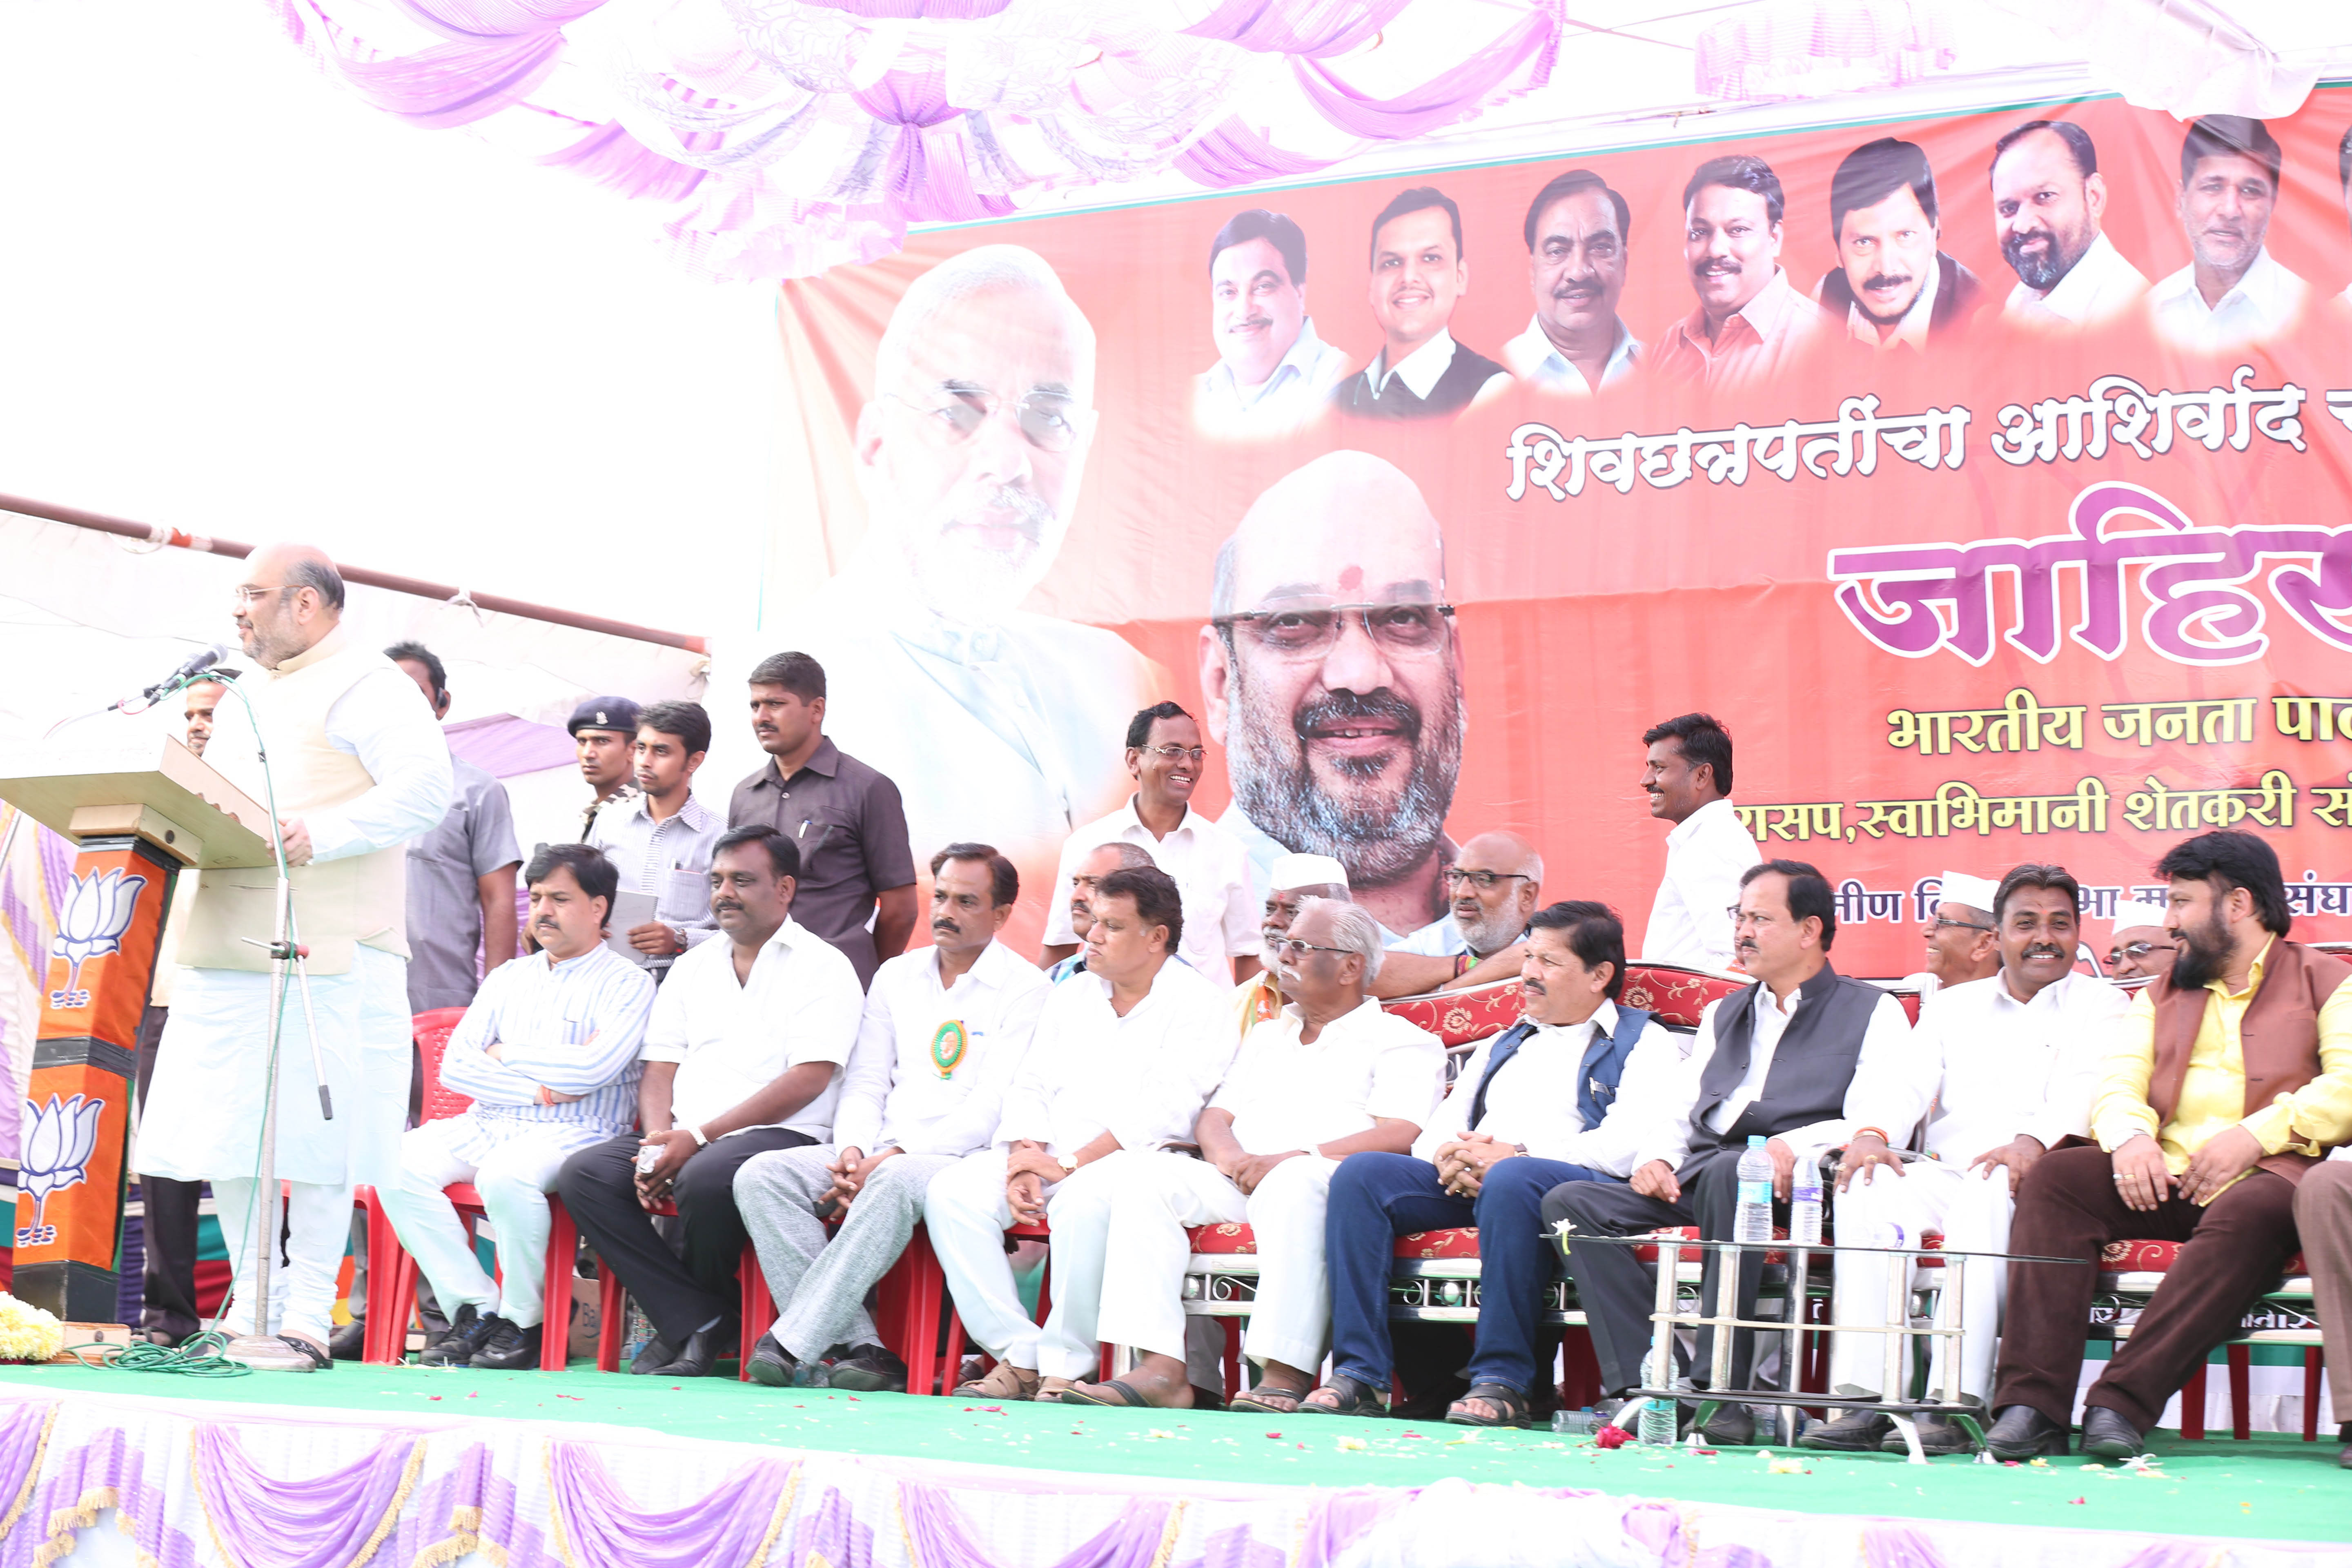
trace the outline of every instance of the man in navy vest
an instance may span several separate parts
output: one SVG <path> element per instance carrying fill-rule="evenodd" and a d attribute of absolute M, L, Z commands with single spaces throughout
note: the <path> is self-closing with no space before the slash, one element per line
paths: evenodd
<path fill-rule="evenodd" d="M 1325 1231 L 1332 1294 L 1333 1375 L 1301 1408 L 1343 1415 L 1374 1409 L 1394 1370 L 1387 1305 L 1394 1237 L 1417 1231 L 1474 1226 L 1480 1231 L 1481 1304 L 1468 1394 L 1453 1404 L 1446 1419 L 1468 1426 L 1526 1426 L 1537 1371 L 1535 1348 L 1541 1296 L 1557 1270 L 1538 1220 L 1542 1195 L 1567 1182 L 1622 1186 L 1650 1120 L 1671 1113 L 1680 1060 L 1676 1039 L 1645 1012 L 1616 1006 L 1626 969 L 1622 923 L 1604 904 L 1567 900 L 1532 915 L 1522 976 L 1527 1016 L 1508 1031 L 1482 1043 L 1409 1154 L 1357 1153 L 1344 1161 L 1331 1181 Z"/>
<path fill-rule="evenodd" d="M 1383 334 L 1383 346 L 1368 365 L 1339 384 L 1331 395 L 1334 406 L 1360 418 L 1411 419 L 1452 416 L 1509 387 L 1512 378 L 1504 366 L 1452 338 L 1449 329 L 1452 314 L 1470 286 L 1459 206 L 1434 187 L 1407 189 L 1390 201 L 1374 220 L 1371 236 L 1370 304 Z"/>
<path fill-rule="evenodd" d="M 1734 917 L 1736 956 L 1759 983 L 1708 1005 L 1684 1066 L 1677 1099 L 1665 1115 L 1651 1121 L 1629 1184 L 1573 1183 L 1555 1188 L 1541 1204 L 1544 1228 L 1558 1234 L 1595 1343 L 1604 1390 L 1614 1396 L 1642 1384 L 1652 1338 L 1653 1275 L 1632 1247 L 1578 1242 L 1580 1236 L 1632 1236 L 1665 1226 L 1696 1226 L 1706 1241 L 1735 1238 L 1738 1164 L 1750 1135 L 1765 1136 L 1773 1161 L 1775 1215 L 1783 1224 L 1796 1159 L 1844 1146 L 1847 1167 L 1894 1163 L 1912 1127 L 1885 1125 L 1913 1106 L 1904 1047 L 1910 1029 L 1899 1002 L 1880 988 L 1838 975 L 1827 960 L 1837 925 L 1831 885 L 1813 866 L 1775 858 L 1746 871 Z M 1753 1418 L 1745 1405 L 1722 1405 L 1704 1432 L 1717 1446 L 1753 1441 Z M 1753 1319 L 1764 1258 L 1759 1250 L 1741 1255 L 1737 1315 Z M 1754 1331 L 1735 1331 L 1728 1387 L 1749 1387 Z M 1700 1330 L 1694 1368 L 1702 1380 L 1712 1370 L 1712 1331 Z M 1717 1254 L 1707 1255 L 1702 1300 L 1713 1302 Z"/>

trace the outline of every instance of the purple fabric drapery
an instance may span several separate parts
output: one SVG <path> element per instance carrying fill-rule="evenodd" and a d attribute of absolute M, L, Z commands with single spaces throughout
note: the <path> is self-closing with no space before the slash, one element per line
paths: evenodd
<path fill-rule="evenodd" d="M 55 1538 L 48 1533 L 53 1523 L 71 1523 L 70 1514 L 88 1498 L 111 1500 L 132 1522 L 131 1538 L 142 1552 L 166 1568 L 195 1568 L 195 1542 L 164 1524 L 163 1477 L 149 1481 L 143 1457 L 132 1447 L 127 1432 L 116 1428 L 100 1433 L 96 1439 L 64 1453 L 52 1452 L 44 1463 L 48 1478 L 37 1487 L 28 1507 L 0 1545 L 0 1568 L 26 1568 Z"/>
<path fill-rule="evenodd" d="M 949 102 L 945 72 L 891 70 L 873 87 L 853 95 L 853 100 L 881 127 L 895 126 L 875 190 L 909 220 L 958 222 L 1009 214 L 1013 208 L 1009 199 L 975 192 L 961 156 L 961 142 L 948 132 L 936 147 L 926 132 L 961 119 L 963 112 Z"/>
<path fill-rule="evenodd" d="M 1216 10 L 1202 21 L 1183 30 L 1187 36 L 1226 42 L 1252 51 L 1319 58 L 1348 52 L 1372 39 L 1405 8 L 1408 0 L 1222 0 Z"/>
<path fill-rule="evenodd" d="M 302 1481 L 282 1481 L 268 1476 L 244 1454 L 229 1426 L 205 1423 L 195 1429 L 194 1479 L 207 1516 L 226 1546 L 251 1568 L 345 1568 L 377 1537 L 400 1494 L 404 1473 L 422 1439 L 388 1441 L 356 1463 Z"/>
<path fill-rule="evenodd" d="M 950 1499 L 940 1489 L 908 1479 L 900 1485 L 901 1507 L 917 1561 L 929 1568 L 993 1568 L 994 1560 L 970 1540 Z M 1060 1559 L 1054 1568 L 1148 1568 L 1159 1552 L 1174 1503 L 1160 1498 L 1135 1498 L 1104 1529 Z"/>
<path fill-rule="evenodd" d="M 485 41 L 530 37 L 552 32 L 602 7 L 608 0 L 394 0 L 398 9 L 420 24 L 452 39 L 461 41 Z"/>
<path fill-rule="evenodd" d="M 873 20 L 968 21 L 984 19 L 1003 12 L 1012 0 L 803 0 L 806 4 Z"/>
<path fill-rule="evenodd" d="M 702 1568 L 709 1563 L 749 1563 L 759 1552 L 797 1462 L 782 1458 L 751 1460 L 736 1469 L 703 1499 L 669 1510 L 643 1510 L 614 1484 L 594 1447 L 586 1444 L 557 1442 L 551 1444 L 550 1474 L 556 1514 L 570 1557 L 586 1568 Z M 841 1559 L 827 1556 L 835 1568 L 847 1568 Z"/>
<path fill-rule="evenodd" d="M 543 166 L 566 167 L 625 197 L 666 202 L 681 200 L 692 193 L 706 178 L 706 171 L 677 163 L 644 146 L 617 121 L 608 121 L 592 129 L 578 141 L 536 160 Z"/>
<path fill-rule="evenodd" d="M 16 1405 L 8 1414 L 4 1429 L 0 1429 L 0 1517 L 12 1510 L 31 1477 L 33 1466 L 40 1455 L 42 1436 L 58 1405 L 27 1402 Z"/>
<path fill-rule="evenodd" d="M 1289 153 L 1280 150 L 1236 116 L 1230 116 L 1176 158 L 1175 168 L 1200 184 L 1223 188 L 1268 179 L 1293 177 L 1320 171 L 1335 161 Z"/>
<path fill-rule="evenodd" d="M 1466 117 L 1516 72 L 1534 62 L 1530 86 L 1547 82 L 1557 49 L 1558 24 L 1549 14 L 1532 11 L 1503 36 L 1453 69 L 1411 91 L 1390 100 L 1372 99 L 1339 80 L 1318 59 L 1293 59 L 1293 70 L 1310 104 L 1334 126 L 1352 135 L 1370 139 L 1402 140 L 1444 128 Z"/>

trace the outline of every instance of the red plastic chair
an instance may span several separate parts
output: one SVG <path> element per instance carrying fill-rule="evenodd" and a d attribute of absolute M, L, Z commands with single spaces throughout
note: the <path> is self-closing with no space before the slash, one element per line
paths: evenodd
<path fill-rule="evenodd" d="M 363 1360 L 375 1364 L 396 1364 L 404 1360 L 408 1321 L 415 1306 L 419 1268 L 401 1244 L 373 1188 L 362 1188 L 360 1201 L 368 1213 L 372 1268 Z M 578 1245 L 577 1228 L 557 1194 L 550 1193 L 551 1226 L 542 1288 L 547 1317 L 543 1329 L 541 1370 L 562 1371 L 567 1363 L 572 1269 Z M 439 1072 L 449 1037 L 465 1014 L 463 1008 L 442 1008 L 417 1015 L 412 1026 L 423 1065 L 425 1121 L 448 1119 L 471 1108 L 471 1099 L 444 1086 Z M 478 1190 L 469 1184 L 455 1184 L 443 1190 L 471 1232 L 471 1223 L 488 1216 Z"/>
<path fill-rule="evenodd" d="M 950 1394 L 959 1377 L 966 1343 L 965 1331 L 950 1298 L 946 1300 L 949 1311 L 943 1372 L 939 1391 Z M 1003 1233 L 1013 1240 L 1050 1241 L 1050 1233 L 1046 1225 L 1014 1224 Z M 1041 1279 L 1034 1321 L 1042 1325 L 1049 1318 L 1052 1307 L 1050 1263 Z M 1098 1376 L 1106 1381 L 1115 1374 L 1115 1353 L 1111 1346 L 1103 1346 L 1098 1365 Z M 1238 1340 L 1229 1329 L 1226 1364 L 1228 1385 L 1232 1385 Z M 982 1357 L 993 1366 L 993 1357 Z"/>
<path fill-rule="evenodd" d="M 877 1286 L 877 1326 L 887 1347 L 908 1366 L 908 1393 L 923 1394 L 932 1394 L 939 1366 L 940 1314 L 946 1297 L 944 1275 L 928 1238 L 926 1227 L 918 1224 L 905 1250 Z M 749 1352 L 778 1316 L 755 1257 L 746 1256 L 742 1300 L 743 1355 L 738 1379 L 748 1379 Z"/>
<path fill-rule="evenodd" d="M 747 1242 L 738 1265 L 740 1335 L 738 1347 L 739 1380 L 748 1381 L 748 1363 L 760 1337 L 775 1317 L 753 1245 Z M 599 1310 L 596 1368 L 603 1373 L 618 1373 L 623 1339 L 623 1298 L 625 1285 L 612 1267 L 599 1255 Z M 675 1203 L 666 1199 L 651 1212 L 658 1215 L 676 1216 Z"/>

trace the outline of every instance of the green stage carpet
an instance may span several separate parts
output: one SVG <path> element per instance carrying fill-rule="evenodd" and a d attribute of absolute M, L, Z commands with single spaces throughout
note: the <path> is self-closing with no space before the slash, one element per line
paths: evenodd
<path fill-rule="evenodd" d="M 1757 1449 L 1660 1456 L 1629 1447 L 1612 1452 L 1546 1431 L 1506 1433 L 1393 1421 L 1094 1409 L 815 1391 L 772 1391 L 717 1378 L 684 1383 L 590 1372 L 500 1373 L 340 1364 L 330 1373 L 210 1380 L 70 1367 L 0 1366 L 0 1378 L 62 1392 L 94 1391 L 350 1411 L 447 1413 L 635 1426 L 683 1436 L 772 1444 L 832 1452 L 1218 1483 L 1414 1486 L 1447 1477 L 1835 1514 L 1869 1514 L 2007 1524 L 2314 1542 L 2352 1540 L 2352 1472 L 2336 1467 L 2336 1443 L 2272 1435 L 2189 1442 L 2159 1434 L 2160 1477 L 2124 1474 L 2073 1458 L 2018 1468 L 1946 1459 L 1921 1469 L 1892 1457 L 1773 1452 L 1804 1466 L 1800 1473 L 1774 1473 Z"/>

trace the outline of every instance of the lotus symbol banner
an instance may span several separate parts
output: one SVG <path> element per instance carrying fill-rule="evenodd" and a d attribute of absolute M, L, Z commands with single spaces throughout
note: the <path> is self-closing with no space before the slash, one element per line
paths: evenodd
<path fill-rule="evenodd" d="M 25 1103 L 24 1144 L 19 1186 L 35 1200 L 32 1226 L 17 1227 L 14 1245 L 20 1248 L 47 1245 L 56 1241 L 56 1229 L 45 1224 L 46 1199 L 54 1192 L 85 1182 L 88 1165 L 96 1147 L 105 1100 L 77 1093 L 62 1102 L 52 1093 L 45 1105 L 27 1100 Z"/>
<path fill-rule="evenodd" d="M 65 988 L 49 993 L 48 1003 L 53 1009 L 67 1010 L 89 1005 L 89 993 L 78 985 L 82 966 L 89 960 L 119 952 L 123 935 L 131 925 L 140 895 L 149 880 L 144 877 L 110 869 L 73 879 L 61 911 L 50 954 L 66 959 L 70 966 Z"/>

